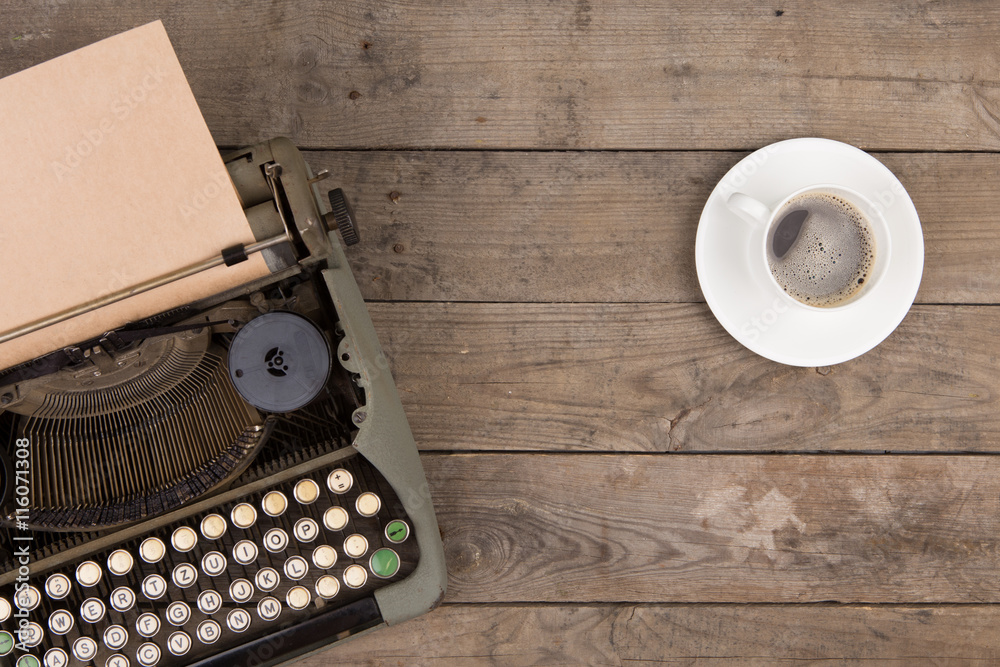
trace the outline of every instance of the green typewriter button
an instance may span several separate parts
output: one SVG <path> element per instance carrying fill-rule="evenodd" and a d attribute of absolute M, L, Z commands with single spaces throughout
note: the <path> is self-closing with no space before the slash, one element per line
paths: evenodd
<path fill-rule="evenodd" d="M 381 548 L 371 555 L 369 566 L 372 572 L 377 576 L 381 578 L 389 578 L 395 575 L 399 571 L 400 565 L 400 561 L 396 552 L 388 548 Z"/>
<path fill-rule="evenodd" d="M 405 541 L 409 535 L 409 528 L 405 521 L 398 520 L 393 520 L 385 527 L 385 534 L 388 540 L 394 543 L 401 543 Z"/>
<path fill-rule="evenodd" d="M 40 667 L 40 663 L 38 659 L 34 656 L 30 655 L 22 655 L 16 663 L 16 667 Z"/>
<path fill-rule="evenodd" d="M 6 631 L 0 631 L 0 656 L 6 656 L 12 651 L 15 643 L 12 634 Z"/>

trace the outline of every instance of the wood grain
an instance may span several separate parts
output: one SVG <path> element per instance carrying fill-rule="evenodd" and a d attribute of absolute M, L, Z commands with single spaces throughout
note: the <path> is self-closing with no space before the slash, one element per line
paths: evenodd
<path fill-rule="evenodd" d="M 703 304 L 439 304 L 375 303 L 368 306 L 387 352 L 419 447 L 436 450 L 571 450 L 648 452 L 887 451 L 996 452 L 1000 447 L 1000 415 L 996 334 L 1000 327 L 1000 310 L 994 307 L 916 306 L 882 345 L 849 363 L 819 369 L 784 366 L 755 355 L 730 338 Z"/>
<path fill-rule="evenodd" d="M 990 605 L 953 606 L 703 605 L 447 605 L 423 617 L 355 640 L 302 661 L 302 667 L 317 667 L 330 664 L 395 666 L 412 665 L 491 665 L 516 667 L 534 665 L 620 665 L 685 664 L 798 665 L 834 661 L 838 664 L 965 664 L 969 661 L 1000 662 L 1000 610 Z"/>
<path fill-rule="evenodd" d="M 1000 7 L 978 2 L 833 5 L 815 0 L 756 5 L 730 0 L 709 5 L 692 0 L 670 2 L 486 0 L 399 0 L 275 3 L 157 1 L 123 5 L 112 0 L 54 1 L 42 8 L 28 0 L 5 2 L 0 47 L 0 75 L 8 74 L 150 20 L 162 18 L 218 143 L 236 146 L 274 135 L 288 135 L 298 144 L 312 147 L 698 149 L 748 149 L 793 136 L 823 136 L 882 150 L 995 150 L 1000 148 L 1000 91 L 996 74 L 1000 51 L 993 28 L 1000 20 Z"/>
<path fill-rule="evenodd" d="M 424 464 L 444 541 L 449 577 L 446 601 L 468 603 L 535 602 L 690 602 L 995 603 L 1000 600 L 1000 531 L 998 458 L 989 456 L 692 456 L 552 454 L 454 454 L 424 456 Z"/>
<path fill-rule="evenodd" d="M 577 302 L 702 302 L 694 260 L 695 236 L 701 212 L 715 184 L 745 153 L 693 152 L 581 152 L 527 153 L 475 152 L 307 152 L 310 162 L 334 173 L 330 186 L 343 185 L 356 205 L 363 242 L 349 249 L 349 257 L 366 299 Z M 910 192 L 923 226 L 926 251 L 925 270 L 917 301 L 927 303 L 1000 303 L 1000 271 L 994 270 L 1000 241 L 995 212 L 1000 210 L 1000 160 L 986 154 L 877 154 Z"/>

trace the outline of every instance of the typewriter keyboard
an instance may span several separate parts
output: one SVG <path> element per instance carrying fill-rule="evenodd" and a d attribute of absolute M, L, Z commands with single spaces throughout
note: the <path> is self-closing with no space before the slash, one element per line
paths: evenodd
<path fill-rule="evenodd" d="M 377 471 L 357 454 L 326 467 L 277 476 L 249 485 L 254 491 L 236 496 L 232 491 L 219 497 L 233 497 L 215 506 L 210 499 L 195 506 L 195 513 L 39 574 L 31 573 L 26 582 L 0 588 L 0 660 L 21 667 L 81 665 L 115 667 L 189 664 L 271 634 L 320 612 L 370 597 L 376 588 L 407 576 L 420 555 L 401 501 Z M 264 643 L 260 652 L 279 650 Z"/>

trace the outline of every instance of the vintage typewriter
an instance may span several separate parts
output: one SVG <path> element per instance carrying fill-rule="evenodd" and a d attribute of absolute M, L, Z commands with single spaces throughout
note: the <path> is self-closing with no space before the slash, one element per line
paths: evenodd
<path fill-rule="evenodd" d="M 224 250 L 210 264 L 234 263 L 261 251 L 272 275 L 210 299 L 181 307 L 0 372 L 0 662 L 20 666 L 275 665 L 352 635 L 421 614 L 440 602 L 446 583 L 442 543 L 418 454 L 377 337 L 340 244 L 358 241 L 351 210 L 339 188 L 321 197 L 320 183 L 291 142 L 278 138 L 223 157 L 258 243 Z"/>

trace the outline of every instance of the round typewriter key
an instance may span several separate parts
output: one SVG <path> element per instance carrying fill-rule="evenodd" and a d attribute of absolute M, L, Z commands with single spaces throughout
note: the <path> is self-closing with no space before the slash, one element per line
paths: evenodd
<path fill-rule="evenodd" d="M 264 592 L 269 592 L 274 590 L 279 585 L 280 577 L 277 571 L 270 567 L 266 567 L 258 571 L 255 576 L 255 581 L 257 588 Z"/>
<path fill-rule="evenodd" d="M 363 535 L 355 533 L 346 538 L 343 549 L 346 554 L 353 558 L 360 558 L 365 554 L 368 548 L 368 543 L 366 539 Z"/>
<path fill-rule="evenodd" d="M 243 632 L 250 626 L 251 620 L 250 614 L 243 609 L 235 609 L 230 611 L 227 617 L 227 625 L 233 632 Z"/>
<path fill-rule="evenodd" d="M 113 552 L 108 558 L 107 565 L 108 569 L 112 574 L 121 576 L 127 574 L 131 571 L 134 563 L 132 555 L 127 551 L 120 549 Z"/>
<path fill-rule="evenodd" d="M 197 603 L 200 610 L 207 615 L 211 615 L 219 610 L 222 604 L 222 597 L 217 591 L 211 590 L 205 590 L 198 597 Z"/>
<path fill-rule="evenodd" d="M 146 597 L 151 600 L 156 600 L 163 596 L 166 590 L 167 586 L 165 579 L 158 574 L 153 574 L 148 576 L 143 580 L 142 587 L 143 592 Z"/>
<path fill-rule="evenodd" d="M 337 531 L 341 530 L 347 525 L 348 519 L 348 512 L 341 507 L 336 506 L 327 509 L 324 515 L 324 524 L 330 531 Z"/>
<path fill-rule="evenodd" d="M 162 559 L 165 554 L 165 545 L 161 539 L 155 537 L 151 537 L 144 540 L 140 546 L 140 557 L 146 562 L 152 564 L 158 563 Z"/>
<path fill-rule="evenodd" d="M 207 539 L 212 540 L 219 539 L 225 534 L 227 527 L 225 519 L 218 514 L 211 514 L 203 518 L 200 528 L 202 535 Z"/>
<path fill-rule="evenodd" d="M 354 589 L 362 587 L 367 582 L 367 573 L 365 569 L 359 565 L 354 564 L 347 567 L 343 574 L 344 583 L 349 587 Z"/>
<path fill-rule="evenodd" d="M 369 567 L 373 574 L 380 578 L 390 578 L 396 574 L 400 568 L 400 560 L 398 554 L 393 550 L 389 548 L 381 548 L 374 552 L 369 561 Z"/>
<path fill-rule="evenodd" d="M 161 655 L 161 651 L 157 644 L 149 642 L 141 645 L 136 652 L 136 656 L 139 663 L 145 667 L 151 667 L 155 665 L 159 662 Z"/>
<path fill-rule="evenodd" d="M 78 566 L 76 572 L 76 579 L 83 587 L 92 587 L 99 583 L 102 577 L 102 571 L 99 565 L 92 561 L 85 561 Z"/>
<path fill-rule="evenodd" d="M 294 533 L 297 539 L 301 542 L 312 542 L 318 534 L 318 525 L 312 518 L 301 518 L 294 524 Z"/>
<path fill-rule="evenodd" d="M 231 520 L 233 524 L 239 528 L 246 529 L 253 526 L 256 521 L 257 517 L 256 509 L 251 505 L 247 503 L 240 503 L 231 511 Z"/>
<path fill-rule="evenodd" d="M 22 626 L 19 635 L 22 644 L 27 647 L 32 648 L 40 644 L 44 637 L 44 630 L 38 623 L 30 622 L 25 626 Z"/>
<path fill-rule="evenodd" d="M 38 589 L 30 585 L 26 585 L 17 592 L 15 596 L 15 602 L 19 609 L 23 611 L 31 611 L 37 608 L 41 600 L 41 595 Z"/>
<path fill-rule="evenodd" d="M 71 588 L 71 583 L 68 577 L 63 574 L 53 574 L 46 579 L 45 590 L 48 596 L 53 599 L 58 600 L 64 599 L 69 593 Z M 6 620 L 3 613 L 3 606 L 7 601 L 0 601 L 0 621 Z M 9 612 L 9 603 L 8 605 L 8 614 Z"/>
<path fill-rule="evenodd" d="M 340 585 L 338 580 L 334 577 L 330 575 L 325 575 L 316 580 L 315 589 L 318 596 L 326 599 L 330 599 L 336 596 L 339 591 Z"/>
<path fill-rule="evenodd" d="M 204 644 L 211 644 L 217 641 L 221 634 L 221 629 L 218 623 L 214 620 L 208 619 L 199 624 L 197 628 L 197 635 L 200 641 Z"/>
<path fill-rule="evenodd" d="M 265 533 L 264 540 L 265 548 L 272 553 L 278 553 L 282 551 L 286 548 L 288 541 L 288 537 L 284 530 L 277 528 L 272 528 Z"/>
<path fill-rule="evenodd" d="M 247 540 L 242 540 L 233 547 L 233 556 L 238 563 L 245 565 L 250 564 L 256 560 L 258 553 L 258 549 L 255 543 Z"/>
<path fill-rule="evenodd" d="M 319 485 L 311 479 L 302 479 L 295 484 L 294 491 L 294 496 L 299 503 L 307 505 L 315 502 L 319 496 Z"/>
<path fill-rule="evenodd" d="M 14 647 L 15 643 L 13 635 L 6 631 L 0 631 L 0 656 L 5 656 L 11 653 Z"/>
<path fill-rule="evenodd" d="M 86 662 L 92 659 L 96 655 L 98 648 L 97 643 L 92 639 L 88 637 L 81 637 L 74 641 L 72 648 L 73 654 L 81 661 Z"/>
<path fill-rule="evenodd" d="M 179 627 L 187 623 L 190 618 L 191 612 L 189 605 L 181 601 L 174 601 L 167 607 L 166 618 L 173 625 Z"/>
<path fill-rule="evenodd" d="M 371 517 L 377 514 L 381 506 L 381 500 L 376 494 L 369 492 L 365 492 L 358 496 L 355 503 L 356 512 L 365 517 Z"/>
<path fill-rule="evenodd" d="M 178 631 L 170 635 L 167 643 L 169 651 L 175 656 L 183 656 L 190 650 L 192 643 L 190 636 L 184 632 Z"/>
<path fill-rule="evenodd" d="M 41 667 L 41 663 L 39 661 L 36 656 L 30 655 L 24 655 L 19 658 L 15 664 L 15 667 Z"/>
<path fill-rule="evenodd" d="M 74 617 L 68 611 L 62 610 L 57 610 L 50 615 L 48 621 L 49 628 L 52 633 L 59 635 L 65 635 L 73 628 L 74 622 Z"/>
<path fill-rule="evenodd" d="M 353 484 L 353 477 L 350 472 L 342 468 L 338 468 L 331 472 L 327 478 L 327 485 L 330 491 L 334 493 L 341 494 L 345 493 L 350 490 Z"/>
<path fill-rule="evenodd" d="M 390 541 L 397 544 L 404 542 L 409 537 L 409 527 L 406 522 L 399 520 L 394 520 L 388 523 L 385 529 L 386 538 Z"/>
<path fill-rule="evenodd" d="M 296 610 L 305 609 L 311 601 L 311 594 L 309 590 L 302 586 L 297 586 L 290 589 L 286 595 L 286 601 L 289 607 Z"/>
<path fill-rule="evenodd" d="M 69 662 L 69 658 L 66 652 L 61 648 L 52 648 L 45 652 L 43 660 L 44 667 L 65 667 Z"/>
<path fill-rule="evenodd" d="M 130 610 L 135 605 L 135 594 L 129 587 L 118 587 L 111 594 L 110 601 L 113 608 L 118 611 L 123 612 Z"/>
<path fill-rule="evenodd" d="M 265 621 L 272 621 L 277 619 L 280 615 L 281 609 L 281 605 L 279 601 L 273 597 L 265 597 L 257 604 L 257 611 L 260 618 Z"/>
<path fill-rule="evenodd" d="M 160 626 L 160 620 L 155 614 L 149 613 L 143 613 L 136 619 L 135 626 L 137 633 L 142 636 L 147 638 L 155 636 L 159 632 Z"/>
<path fill-rule="evenodd" d="M 171 575 L 173 583 L 180 588 L 187 588 L 191 586 L 197 581 L 198 573 L 194 566 L 188 563 L 181 563 L 176 566 Z"/>
<path fill-rule="evenodd" d="M 114 654 L 107 659 L 105 663 L 105 667 L 130 667 L 130 663 L 126 657 L 121 654 Z"/>
<path fill-rule="evenodd" d="M 308 573 L 308 565 L 304 558 L 300 556 L 294 556 L 286 560 L 283 568 L 286 576 L 292 580 L 297 581 L 303 578 Z"/>
<path fill-rule="evenodd" d="M 264 495 L 262 502 L 262 508 L 265 513 L 272 517 L 276 517 L 282 515 L 287 508 L 288 502 L 284 494 L 278 491 L 271 491 Z"/>
<path fill-rule="evenodd" d="M 312 560 L 314 565 L 320 569 L 328 569 L 336 563 L 337 559 L 337 555 L 335 549 L 328 545 L 323 545 L 316 548 L 312 554 Z"/>
<path fill-rule="evenodd" d="M 10 617 L 12 612 L 12 608 L 10 604 L 6 598 L 0 598 L 0 622 L 6 622 Z"/>
<path fill-rule="evenodd" d="M 204 555 L 201 562 L 201 568 L 208 576 L 217 576 L 225 572 L 227 565 L 227 559 L 221 552 L 213 551 Z"/>
<path fill-rule="evenodd" d="M 120 625 L 111 625 L 103 632 L 103 639 L 104 643 L 109 649 L 114 650 L 120 649 L 126 645 L 128 641 L 128 633 L 126 629 Z"/>
<path fill-rule="evenodd" d="M 241 578 L 236 580 L 231 583 L 229 590 L 230 597 L 234 602 L 241 603 L 249 601 L 252 597 L 254 592 L 254 588 L 250 581 Z"/>
<path fill-rule="evenodd" d="M 186 526 L 182 526 L 174 531 L 171 537 L 171 542 L 174 549 L 180 552 L 189 552 L 194 548 L 197 542 L 197 535 L 193 529 Z"/>
<path fill-rule="evenodd" d="M 81 604 L 80 616 L 83 620 L 92 623 L 96 623 L 102 620 L 105 616 L 106 608 L 102 600 L 95 598 L 89 598 Z"/>

